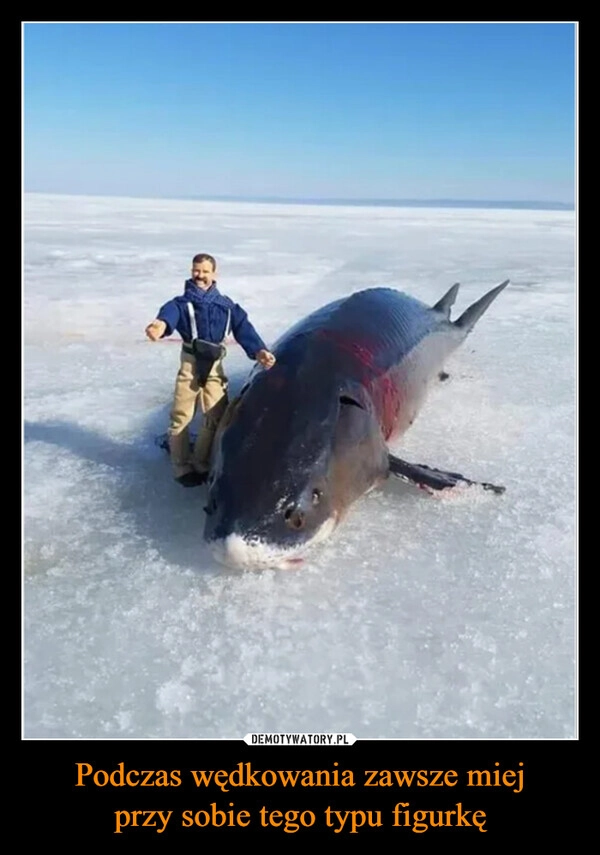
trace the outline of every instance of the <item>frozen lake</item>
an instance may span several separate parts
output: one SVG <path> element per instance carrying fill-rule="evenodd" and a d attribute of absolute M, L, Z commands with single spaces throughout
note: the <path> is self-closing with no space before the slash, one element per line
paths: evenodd
<path fill-rule="evenodd" d="M 247 732 L 350 732 L 361 738 L 573 738 L 575 734 L 575 213 L 570 211 L 352 207 L 24 195 L 24 577 L 25 665 L 24 736 L 31 738 L 242 738 Z M 434 498 L 392 481 L 359 501 L 333 536 L 300 570 L 232 571 L 216 563 L 202 540 L 204 489 L 184 490 L 172 480 L 168 458 L 153 442 L 167 426 L 179 351 L 176 341 L 150 344 L 142 331 L 161 305 L 181 291 L 196 252 L 211 252 L 219 261 L 219 288 L 243 306 L 267 344 L 317 306 L 364 288 L 384 284 L 434 304 L 454 281 L 462 283 L 453 317 L 497 283 L 512 280 L 449 363 L 450 379 L 435 388 L 413 427 L 394 450 L 405 458 L 507 486 L 505 495 L 472 493 Z M 252 365 L 235 345 L 225 363 L 235 392 Z"/>

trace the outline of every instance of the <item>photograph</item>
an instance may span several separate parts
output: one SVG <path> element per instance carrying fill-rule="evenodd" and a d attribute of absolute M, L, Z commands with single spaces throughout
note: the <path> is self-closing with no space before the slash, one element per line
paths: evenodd
<path fill-rule="evenodd" d="M 578 740 L 577 689 L 577 22 L 23 22 L 22 27 L 22 684 L 23 740 L 242 740 L 249 734 L 349 734 L 356 740 Z"/>

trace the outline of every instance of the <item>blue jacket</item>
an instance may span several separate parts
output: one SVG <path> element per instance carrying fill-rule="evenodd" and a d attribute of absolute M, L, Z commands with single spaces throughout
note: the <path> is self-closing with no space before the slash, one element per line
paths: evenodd
<path fill-rule="evenodd" d="M 198 287 L 191 278 L 185 281 L 184 294 L 176 297 L 165 304 L 160 308 L 157 318 L 165 322 L 166 328 L 163 337 L 171 334 L 174 329 L 178 331 L 184 342 L 191 343 L 192 334 L 188 307 L 188 303 L 193 303 L 198 337 L 216 344 L 222 342 L 225 337 L 229 312 L 231 333 L 250 359 L 255 359 L 257 352 L 266 346 L 248 319 L 247 313 L 227 296 L 220 294 L 215 282 L 207 292 Z"/>

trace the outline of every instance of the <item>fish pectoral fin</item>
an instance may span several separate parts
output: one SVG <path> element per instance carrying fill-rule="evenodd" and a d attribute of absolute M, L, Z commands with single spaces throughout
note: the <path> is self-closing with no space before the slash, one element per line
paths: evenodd
<path fill-rule="evenodd" d="M 414 464 L 403 460 L 389 453 L 389 473 L 404 481 L 420 488 L 431 494 L 449 488 L 454 488 L 461 485 L 478 486 L 498 494 L 505 492 L 505 487 L 485 482 L 475 482 L 458 473 L 440 470 L 423 464 Z"/>

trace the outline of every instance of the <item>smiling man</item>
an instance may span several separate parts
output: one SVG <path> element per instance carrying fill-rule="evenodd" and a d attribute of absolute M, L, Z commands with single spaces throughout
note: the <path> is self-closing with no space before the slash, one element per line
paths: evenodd
<path fill-rule="evenodd" d="M 271 368 L 275 363 L 275 357 L 267 348 L 249 320 L 247 314 L 242 307 L 218 291 L 216 281 L 217 264 L 214 257 L 204 252 L 193 257 L 190 277 L 185 283 L 183 295 L 176 296 L 161 307 L 156 318 L 145 329 L 146 336 L 153 342 L 178 330 L 183 342 L 168 433 L 170 455 L 175 479 L 185 487 L 198 486 L 206 481 L 210 465 L 210 456 L 216 430 L 227 406 L 227 378 L 222 365 L 226 352 L 224 343 L 230 332 L 250 359 L 255 360 L 265 368 Z M 204 415 L 202 426 L 192 451 L 190 447 L 189 428 L 199 406 Z"/>

